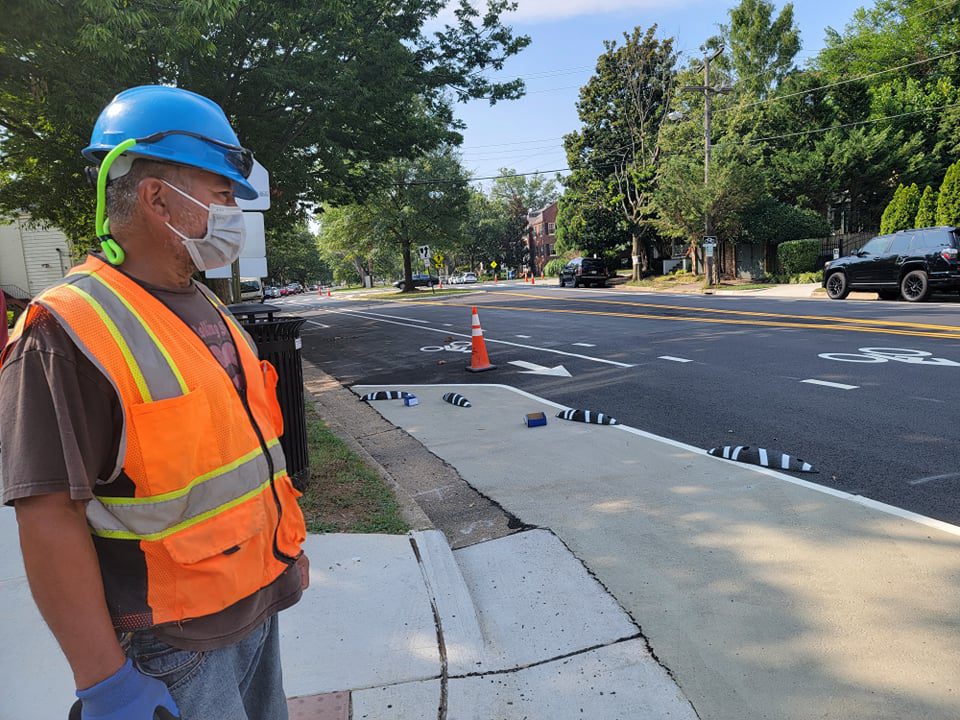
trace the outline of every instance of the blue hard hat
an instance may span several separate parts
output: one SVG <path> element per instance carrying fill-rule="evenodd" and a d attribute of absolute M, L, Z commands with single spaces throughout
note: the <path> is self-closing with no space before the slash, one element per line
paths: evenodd
<path fill-rule="evenodd" d="M 100 114 L 91 135 L 90 145 L 81 152 L 88 159 L 98 164 L 108 152 L 125 140 L 135 139 L 137 143 L 127 150 L 130 155 L 204 169 L 232 180 L 235 195 L 242 199 L 256 199 L 259 195 L 247 179 L 253 167 L 253 154 L 242 146 L 220 106 L 208 98 L 180 88 L 153 85 L 135 87 L 117 94 Z"/>

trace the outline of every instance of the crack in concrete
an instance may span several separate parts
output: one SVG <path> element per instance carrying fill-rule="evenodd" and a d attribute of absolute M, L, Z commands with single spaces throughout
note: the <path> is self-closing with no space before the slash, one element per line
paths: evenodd
<path fill-rule="evenodd" d="M 438 709 L 438 720 L 447 720 L 448 700 L 448 662 L 442 623 L 434 592 L 430 584 L 428 575 L 425 567 L 415 538 L 411 536 L 409 539 L 426 587 L 429 591 L 431 608 L 434 619 L 441 665 L 440 686 L 440 697 Z"/>

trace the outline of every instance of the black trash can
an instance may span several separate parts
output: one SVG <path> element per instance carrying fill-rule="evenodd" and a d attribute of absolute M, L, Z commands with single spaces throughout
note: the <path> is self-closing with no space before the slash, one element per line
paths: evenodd
<path fill-rule="evenodd" d="M 283 418 L 284 434 L 279 438 L 286 459 L 287 471 L 297 489 L 301 491 L 305 490 L 309 480 L 309 461 L 304 400 L 300 330 L 306 319 L 295 317 L 273 317 L 283 309 L 276 306 L 256 303 L 232 304 L 228 308 L 257 344 L 260 359 L 269 361 L 276 369 L 278 376 L 277 394 Z"/>

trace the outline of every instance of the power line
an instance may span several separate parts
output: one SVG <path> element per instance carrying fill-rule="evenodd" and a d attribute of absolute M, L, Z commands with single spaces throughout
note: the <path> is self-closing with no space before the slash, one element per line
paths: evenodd
<path fill-rule="evenodd" d="M 714 143 L 713 147 L 725 147 L 756 144 L 762 142 L 794 138 L 798 137 L 871 124 L 930 112 L 960 108 L 959 102 L 860 121 L 829 126 L 791 133 L 748 140 Z M 559 168 L 501 175 L 475 177 L 455 180 L 449 179 L 426 179 L 412 181 L 404 185 L 447 184 L 457 184 L 502 178 L 525 177 L 535 175 L 542 175 L 574 171 L 569 167 Z M 606 163 L 594 167 L 601 169 L 615 167 L 616 163 Z M 671 154 L 679 155 L 693 154 L 693 152 L 679 152 Z"/>

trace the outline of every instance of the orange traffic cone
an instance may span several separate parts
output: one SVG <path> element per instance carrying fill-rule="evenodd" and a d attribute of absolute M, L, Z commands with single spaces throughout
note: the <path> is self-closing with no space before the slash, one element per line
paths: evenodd
<path fill-rule="evenodd" d="M 478 314 L 477 307 L 472 307 L 472 352 L 471 363 L 466 369 L 471 372 L 480 372 L 494 369 L 497 367 L 490 363 L 486 349 Z"/>
<path fill-rule="evenodd" d="M 531 274 L 531 276 L 530 281 L 531 285 L 535 285 L 535 275 Z"/>
<path fill-rule="evenodd" d="M 331 291 L 328 288 L 327 293 L 327 297 L 332 297 Z"/>

